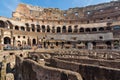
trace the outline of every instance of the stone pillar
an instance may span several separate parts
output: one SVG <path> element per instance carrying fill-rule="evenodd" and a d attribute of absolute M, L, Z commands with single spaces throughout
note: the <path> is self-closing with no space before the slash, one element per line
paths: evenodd
<path fill-rule="evenodd" d="M 2 62 L 1 69 L 1 79 L 0 80 L 6 80 L 6 60 L 5 58 Z"/>
<path fill-rule="evenodd" d="M 11 37 L 11 45 L 13 45 L 13 37 Z"/>
<path fill-rule="evenodd" d="M 62 27 L 60 27 L 61 31 L 60 33 L 62 33 Z"/>
<path fill-rule="evenodd" d="M 74 26 L 71 26 L 72 30 L 72 33 L 74 33 Z"/>
<path fill-rule="evenodd" d="M 68 33 L 68 26 L 66 26 L 66 33 Z"/>

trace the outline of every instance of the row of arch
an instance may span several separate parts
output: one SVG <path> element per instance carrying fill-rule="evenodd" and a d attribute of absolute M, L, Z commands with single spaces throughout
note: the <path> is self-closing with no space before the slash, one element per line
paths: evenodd
<path fill-rule="evenodd" d="M 4 44 L 11 44 L 11 38 L 9 37 L 4 37 Z M 32 45 L 36 45 L 37 43 L 36 39 L 32 39 Z M 18 41 L 21 45 L 21 41 L 18 40 L 17 43 Z M 30 43 L 30 40 L 29 41 Z M 25 43 L 26 43 L 26 42 L 25 41 Z"/>
<path fill-rule="evenodd" d="M 64 33 L 68 32 L 72 33 L 72 32 L 76 33 L 81 32 L 95 32 L 99 31 L 112 30 L 112 27 L 106 27 L 92 28 L 84 28 L 80 27 L 82 28 L 78 28 L 77 24 L 76 27 L 75 25 L 73 30 L 72 26 L 70 26 L 66 27 L 66 26 L 61 27 L 57 26 L 59 27 L 54 27 L 54 25 L 51 29 L 49 25 L 48 26 L 42 25 L 40 28 L 40 25 L 37 25 L 37 29 L 36 30 L 35 26 L 32 26 L 31 28 L 27 26 L 26 29 L 26 31 L 29 31 L 36 32 L 34 31 L 39 32 L 49 32 L 56 33 L 54 32 L 59 33 Z M 22 26 L 20 27 L 22 31 L 25 31 L 25 27 Z M 18 26 L 15 26 L 15 30 L 20 30 Z M 31 29 L 31 30 L 30 31 L 30 29 Z"/>
<path fill-rule="evenodd" d="M 61 27 L 57 26 L 59 27 L 52 26 L 54 27 L 50 27 L 48 24 L 47 26 L 43 25 L 40 26 L 40 25 L 31 24 L 31 28 L 30 25 L 27 23 L 25 23 L 26 27 L 22 26 L 21 27 L 16 25 L 14 28 L 16 30 L 26 31 L 39 32 L 44 32 L 59 33 L 64 33 L 68 32 L 72 33 L 72 32 L 76 33 L 81 32 L 93 32 L 102 31 L 111 30 L 115 30 L 120 29 L 120 26 L 115 26 L 113 27 L 109 26 L 105 27 L 101 27 L 95 28 L 97 27 L 91 28 L 81 28 L 83 27 L 79 28 L 78 25 L 75 25 L 74 28 L 71 26 L 66 27 L 66 26 Z M 13 27 L 14 25 L 9 21 L 8 20 L 5 22 L 1 20 L 0 21 L 0 27 L 5 28 L 13 29 Z"/>
<path fill-rule="evenodd" d="M 73 48 L 76 48 L 77 44 L 80 44 L 83 43 L 84 45 L 81 46 L 87 49 L 90 48 L 90 46 L 89 43 L 91 43 L 93 46 L 91 46 L 91 48 L 95 48 L 98 44 L 98 43 L 93 41 L 93 42 L 70 42 L 70 41 L 67 41 L 67 42 L 58 42 L 56 41 L 56 42 L 49 42 L 49 41 L 46 42 L 46 41 L 42 44 L 44 48 L 48 47 L 49 46 L 50 47 L 51 46 L 51 47 L 59 46 L 59 47 L 63 48 L 64 45 L 66 44 L 73 45 Z M 27 44 L 27 45 L 31 45 L 32 46 L 32 45 L 38 45 L 39 44 L 36 39 L 28 39 L 27 43 L 26 41 L 23 41 L 22 42 L 18 40 L 17 43 L 19 47 L 21 45 L 21 46 Z M 103 42 L 103 44 L 102 44 L 104 46 L 106 45 L 108 49 L 111 49 L 113 46 L 112 46 L 112 43 L 114 45 L 114 48 L 118 48 L 120 44 L 119 44 L 119 41 L 117 40 L 116 41 L 106 41 L 106 42 Z M 11 44 L 11 38 L 10 37 L 4 37 L 4 44 Z M 73 44 L 73 43 L 75 43 Z M 53 44 L 55 44 L 53 45 Z M 18 43 L 19 43 L 19 44 Z M 104 45 L 103 44 L 104 44 Z"/>

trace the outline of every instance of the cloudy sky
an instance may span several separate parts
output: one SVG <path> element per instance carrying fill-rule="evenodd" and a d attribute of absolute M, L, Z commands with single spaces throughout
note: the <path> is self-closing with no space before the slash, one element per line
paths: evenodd
<path fill-rule="evenodd" d="M 12 15 L 12 12 L 15 11 L 16 8 L 19 3 L 23 3 L 35 5 L 43 7 L 54 7 L 52 8 L 56 7 L 54 8 L 59 8 L 64 10 L 70 8 L 76 7 L 80 7 L 90 5 L 97 4 L 105 2 L 108 2 L 112 0 L 0 0 L 0 7 L 1 5 L 0 10 L 0 16 L 9 17 L 9 19 Z"/>

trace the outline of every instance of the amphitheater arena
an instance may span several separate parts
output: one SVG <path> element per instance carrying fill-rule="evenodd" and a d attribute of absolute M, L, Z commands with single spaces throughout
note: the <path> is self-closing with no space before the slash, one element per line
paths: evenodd
<path fill-rule="evenodd" d="M 98 5 L 92 5 L 84 7 L 80 7 L 70 8 L 67 10 L 61 10 L 57 8 L 44 8 L 21 3 L 12 14 L 12 18 L 0 17 L 0 37 L 1 49 L 2 51 L 5 47 L 7 45 L 11 46 L 16 49 L 20 47 L 31 46 L 29 47 L 37 46 L 33 51 L 29 50 L 26 51 L 12 52 L 16 54 L 9 54 L 3 61 L 4 65 L 1 69 L 1 75 L 3 71 L 2 80 L 5 80 L 5 77 L 8 77 L 8 80 L 10 75 L 14 74 L 14 79 L 12 78 L 11 80 L 120 80 L 120 43 L 120 0 L 116 1 L 112 1 L 107 3 L 96 4 Z M 8 63 L 11 64 L 11 60 L 8 58 L 14 59 L 15 71 L 12 72 L 12 74 L 8 75 L 5 68 Z M 22 53 L 18 54 L 15 53 Z M 15 58 L 10 58 L 13 57 Z"/>
<path fill-rule="evenodd" d="M 114 1 L 112 2 L 95 5 L 93 5 L 81 8 L 75 7 L 77 8 L 71 8 L 67 10 L 62 10 L 55 8 L 43 8 L 35 6 L 33 6 L 25 4 L 19 4 L 15 12 L 12 13 L 13 17 L 9 19 L 8 18 L 0 17 L 0 34 L 1 32 L 0 41 L 1 45 L 10 44 L 13 46 L 23 45 L 29 45 L 31 46 L 40 44 L 43 48 L 70 48 L 89 49 L 119 49 L 120 41 L 119 33 L 120 27 L 120 15 L 119 17 L 120 2 L 118 1 Z"/>

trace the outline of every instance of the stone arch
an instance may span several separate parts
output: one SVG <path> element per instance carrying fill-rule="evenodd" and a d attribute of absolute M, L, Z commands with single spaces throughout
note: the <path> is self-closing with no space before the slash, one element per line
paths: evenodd
<path fill-rule="evenodd" d="M 56 46 L 58 46 L 58 44 L 60 43 L 56 42 Z"/>
<path fill-rule="evenodd" d="M 104 29 L 105 28 L 101 27 L 100 26 L 99 31 L 104 31 Z"/>
<path fill-rule="evenodd" d="M 33 45 L 36 45 L 36 39 L 33 39 L 32 42 Z"/>
<path fill-rule="evenodd" d="M 47 25 L 47 32 L 50 32 L 50 27 L 51 26 Z"/>
<path fill-rule="evenodd" d="M 21 26 L 21 31 L 25 31 L 25 27 L 23 26 Z"/>
<path fill-rule="evenodd" d="M 80 32 L 84 32 L 84 28 L 80 28 L 79 31 Z"/>
<path fill-rule="evenodd" d="M 9 20 L 5 21 L 7 22 L 11 30 L 12 28 L 13 30 L 13 25 Z"/>
<path fill-rule="evenodd" d="M 30 31 L 30 27 L 28 26 L 26 26 L 26 31 Z"/>
<path fill-rule="evenodd" d="M 109 26 L 105 28 L 107 29 L 105 30 L 109 30 L 113 29 Z"/>
<path fill-rule="evenodd" d="M 30 28 L 28 23 L 25 23 L 26 27 L 26 31 L 30 31 Z"/>
<path fill-rule="evenodd" d="M 68 78 L 67 74 L 66 74 L 62 72 L 61 75 L 61 80 L 68 80 Z"/>
<path fill-rule="evenodd" d="M 85 30 L 86 32 L 90 32 L 91 31 L 90 28 L 86 28 Z"/>
<path fill-rule="evenodd" d="M 11 39 L 8 37 L 4 37 L 4 44 L 11 44 Z"/>
<path fill-rule="evenodd" d="M 45 25 L 42 25 L 42 32 L 45 32 Z"/>
<path fill-rule="evenodd" d="M 35 26 L 36 25 L 32 24 L 31 23 L 32 31 L 35 32 Z"/>
<path fill-rule="evenodd" d="M 75 25 L 74 28 L 74 33 L 77 33 L 78 31 L 78 25 Z"/>
<path fill-rule="evenodd" d="M 19 26 L 16 25 L 15 28 L 15 30 L 19 30 Z"/>
<path fill-rule="evenodd" d="M 70 25 L 68 28 L 68 33 L 72 33 L 72 27 Z"/>
<path fill-rule="evenodd" d="M 57 27 L 57 33 L 60 33 L 61 32 L 61 28 L 59 27 Z"/>
<path fill-rule="evenodd" d="M 40 32 L 40 25 L 36 25 L 37 27 L 37 32 Z"/>
<path fill-rule="evenodd" d="M 17 46 L 21 46 L 21 41 L 18 40 L 17 42 Z"/>
<path fill-rule="evenodd" d="M 63 26 L 62 29 L 62 33 L 66 33 L 66 26 Z"/>
<path fill-rule="evenodd" d="M 111 49 L 111 43 L 112 45 L 111 41 L 106 41 L 107 48 L 110 49 Z"/>
<path fill-rule="evenodd" d="M 29 26 L 29 23 L 25 23 L 26 26 Z"/>
<path fill-rule="evenodd" d="M 96 49 L 96 42 L 94 41 L 91 43 L 93 44 L 93 48 Z"/>
<path fill-rule="evenodd" d="M 5 28 L 5 22 L 1 20 L 0 21 L 0 27 Z"/>
<path fill-rule="evenodd" d="M 52 33 L 55 33 L 55 27 L 53 25 L 52 29 Z"/>
<path fill-rule="evenodd" d="M 97 31 L 97 28 L 92 28 L 92 31 L 95 32 Z"/>

